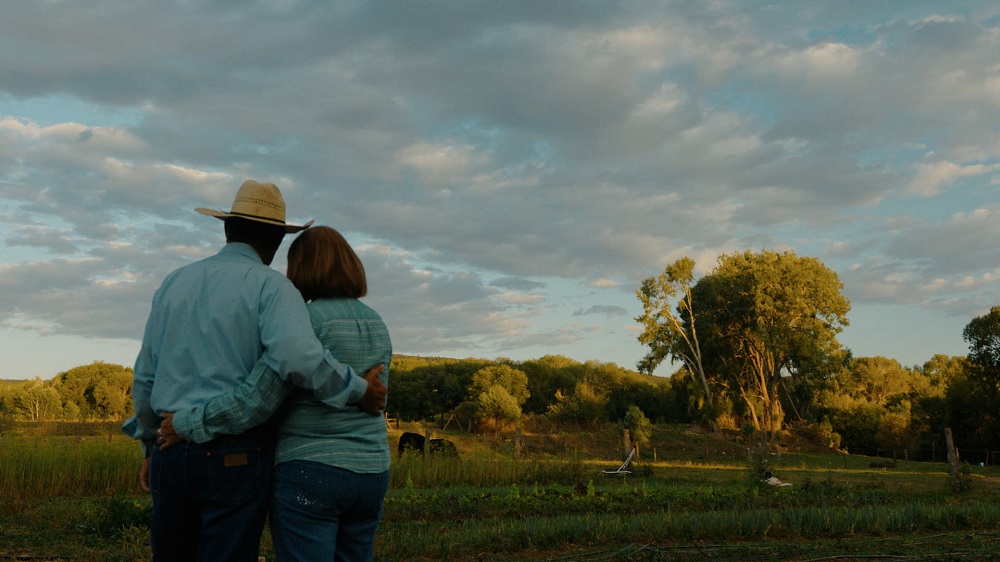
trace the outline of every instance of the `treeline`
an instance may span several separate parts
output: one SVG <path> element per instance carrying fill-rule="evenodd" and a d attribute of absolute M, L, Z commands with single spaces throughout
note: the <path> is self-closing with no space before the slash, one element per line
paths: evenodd
<path fill-rule="evenodd" d="M 552 422 L 594 425 L 604 422 L 622 423 L 630 406 L 637 406 L 651 421 L 663 423 L 705 423 L 703 394 L 696 378 L 683 366 L 670 377 L 658 377 L 627 370 L 612 363 L 581 363 L 562 356 L 549 356 L 527 361 L 429 358 L 397 356 L 392 363 L 389 411 L 404 420 L 453 421 L 460 427 L 473 429 L 513 427 L 527 416 L 543 416 Z M 919 460 L 944 455 L 944 428 L 950 427 L 960 448 L 988 451 L 998 447 L 992 419 L 982 415 L 990 400 L 978 389 L 975 366 L 965 357 L 936 355 L 921 366 L 904 367 L 896 360 L 883 357 L 850 358 L 839 371 L 810 387 L 796 386 L 791 376 L 780 379 L 782 400 L 789 411 L 786 425 L 833 449 Z M 737 415 L 737 410 L 725 394 L 719 394 L 712 421 L 729 420 L 722 428 L 753 435 L 753 424 Z M 489 377 L 491 370 L 514 373 L 505 377 Z M 506 409 L 498 407 L 508 397 Z"/>
<path fill-rule="evenodd" d="M 683 366 L 670 377 L 654 376 L 596 361 L 582 363 L 556 354 L 527 361 L 435 358 L 396 355 L 392 362 L 387 413 L 406 421 L 430 421 L 476 432 L 511 430 L 529 419 L 547 421 L 553 425 L 594 426 L 609 422 L 627 425 L 631 415 L 638 413 L 652 422 L 715 424 L 723 429 L 752 435 L 756 431 L 723 392 L 718 394 L 711 419 L 705 417 L 704 395 L 698 380 Z M 981 364 L 966 357 L 937 355 L 919 367 L 905 367 L 886 357 L 849 358 L 839 371 L 807 387 L 788 376 L 781 379 L 781 396 L 788 413 L 785 426 L 812 435 L 816 442 L 851 452 L 927 460 L 936 451 L 938 461 L 944 450 L 944 428 L 951 428 L 957 444 L 964 450 L 991 451 L 998 448 L 996 394 L 984 391 L 983 380 L 989 380 Z M 27 421 L 70 421 L 121 420 L 131 414 L 131 368 L 98 362 L 70 369 L 50 380 L 3 381 L 0 385 L 0 418 Z"/>
<path fill-rule="evenodd" d="M 33 380 L 3 381 L 0 385 L 0 417 L 20 421 L 80 421 L 121 420 L 132 414 L 131 394 L 132 368 L 101 362 L 95 362 L 68 370 L 47 381 L 37 377 Z"/>
<path fill-rule="evenodd" d="M 563 356 L 551 355 L 528 361 L 432 358 L 396 355 L 392 362 L 388 411 L 407 421 L 453 418 L 465 427 L 469 424 L 506 425 L 517 423 L 522 415 L 547 415 L 557 421 L 592 424 L 604 421 L 622 419 L 630 406 L 638 406 L 648 418 L 669 421 L 689 421 L 686 387 L 678 379 L 652 376 L 625 369 L 613 363 L 590 362 L 582 363 Z"/>

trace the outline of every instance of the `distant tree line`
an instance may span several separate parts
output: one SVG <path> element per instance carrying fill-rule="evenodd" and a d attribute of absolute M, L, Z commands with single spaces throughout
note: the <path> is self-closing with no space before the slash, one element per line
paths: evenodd
<path fill-rule="evenodd" d="M 525 416 L 545 416 L 553 421 L 581 425 L 595 425 L 603 422 L 623 420 L 630 406 L 636 406 L 651 419 L 685 422 L 690 421 L 687 382 L 679 378 L 658 377 L 625 369 L 613 363 L 590 362 L 582 363 L 560 355 L 550 355 L 528 361 L 432 358 L 398 355 L 392 361 L 388 410 L 404 420 L 453 420 L 462 427 L 504 429 L 517 424 Z"/>
<path fill-rule="evenodd" d="M 133 375 L 131 368 L 102 362 L 95 362 L 88 365 L 79 366 L 59 374 L 51 380 L 42 380 L 37 377 L 31 380 L 5 381 L 0 386 L 0 417 L 22 421 L 77 421 L 122 420 L 132 413 L 131 386 Z"/>
<path fill-rule="evenodd" d="M 656 423 L 707 423 L 699 381 L 683 366 L 670 377 L 659 377 L 624 369 L 613 364 L 592 362 L 582 363 L 557 355 L 527 361 L 430 358 L 397 355 L 393 359 L 388 410 L 404 420 L 446 422 L 474 430 L 511 428 L 529 416 L 541 416 L 560 425 L 593 426 L 608 422 L 624 424 L 631 408 Z M 791 412 L 784 429 L 793 428 L 830 447 L 866 454 L 896 455 L 916 460 L 927 458 L 936 450 L 940 461 L 944 452 L 944 427 L 951 427 L 960 448 L 997 449 L 996 406 L 976 381 L 977 369 L 967 357 L 936 355 L 921 366 L 905 367 L 894 359 L 882 357 L 848 358 L 842 368 L 806 393 L 784 381 L 781 398 Z M 739 418 L 725 393 L 720 393 L 716 416 L 738 423 L 721 428 L 754 434 L 753 423 Z M 520 377 L 486 387 L 476 374 L 497 368 L 524 374 Z M 508 409 L 492 406 L 510 396 Z M 521 401 L 526 389 L 529 397 Z"/>

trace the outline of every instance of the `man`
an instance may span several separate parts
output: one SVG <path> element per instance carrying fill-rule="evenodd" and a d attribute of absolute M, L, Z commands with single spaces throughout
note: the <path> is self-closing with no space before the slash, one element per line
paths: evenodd
<path fill-rule="evenodd" d="M 380 415 L 387 389 L 377 380 L 383 366 L 372 367 L 364 378 L 333 358 L 315 337 L 302 296 L 284 276 L 269 267 L 284 235 L 309 227 L 285 224 L 285 203 L 277 186 L 248 180 L 239 188 L 229 213 L 200 208 L 195 211 L 224 220 L 227 244 L 218 254 L 181 268 L 168 275 L 154 297 L 141 348 L 135 364 L 132 392 L 136 415 L 123 425 L 124 432 L 143 442 L 144 460 L 140 476 L 143 487 L 153 493 L 152 549 L 155 561 L 256 561 L 266 512 L 267 492 L 274 456 L 273 424 L 265 423 L 237 435 L 226 435 L 204 443 L 187 442 L 162 450 L 154 445 L 163 413 L 189 409 L 246 382 L 258 359 L 285 380 L 313 391 L 318 399 L 337 408 L 353 403 L 370 414 Z"/>

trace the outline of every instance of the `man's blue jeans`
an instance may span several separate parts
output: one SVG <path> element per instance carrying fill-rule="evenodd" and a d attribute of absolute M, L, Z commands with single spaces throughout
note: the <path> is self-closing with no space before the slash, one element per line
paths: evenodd
<path fill-rule="evenodd" d="M 274 457 L 274 440 L 260 437 L 237 436 L 220 438 L 204 444 L 182 442 L 162 452 L 154 449 L 150 469 L 150 484 L 153 495 L 153 522 L 151 533 L 154 562 L 195 561 L 241 561 L 256 562 L 266 513 L 269 486 Z"/>
<path fill-rule="evenodd" d="M 389 472 L 363 474 L 315 462 L 297 460 L 281 463 L 275 467 L 270 516 L 270 527 L 277 557 L 281 562 L 328 560 L 343 562 L 372 561 L 375 535 L 380 520 L 383 501 L 388 489 Z"/>

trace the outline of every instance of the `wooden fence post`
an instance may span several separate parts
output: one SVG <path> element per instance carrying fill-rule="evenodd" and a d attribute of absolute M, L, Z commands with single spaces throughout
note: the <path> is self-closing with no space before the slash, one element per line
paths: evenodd
<path fill-rule="evenodd" d="M 949 472 L 950 479 L 955 489 L 961 489 L 961 471 L 959 453 L 954 444 L 951 428 L 945 428 L 944 430 L 947 448 L 947 456 L 950 467 Z"/>

